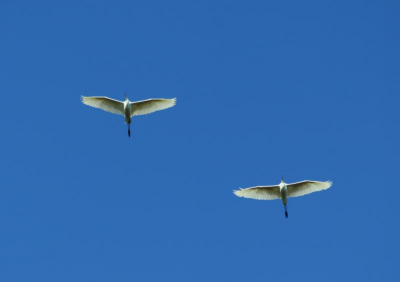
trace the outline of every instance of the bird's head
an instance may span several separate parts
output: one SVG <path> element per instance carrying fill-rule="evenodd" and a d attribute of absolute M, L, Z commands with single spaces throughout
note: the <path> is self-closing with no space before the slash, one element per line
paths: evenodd
<path fill-rule="evenodd" d="M 284 183 L 284 180 L 282 175 L 281 179 L 281 183 Z"/>
<path fill-rule="evenodd" d="M 128 100 L 128 97 L 126 93 L 124 91 L 125 101 Z"/>

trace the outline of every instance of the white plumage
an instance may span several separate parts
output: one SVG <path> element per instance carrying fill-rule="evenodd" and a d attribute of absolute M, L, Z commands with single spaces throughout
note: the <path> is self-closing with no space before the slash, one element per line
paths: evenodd
<path fill-rule="evenodd" d="M 260 200 L 272 200 L 279 199 L 281 196 L 280 192 L 279 185 L 274 185 L 276 186 L 258 186 L 246 188 L 234 191 L 234 194 L 239 197 L 255 199 Z"/>
<path fill-rule="evenodd" d="M 124 110 L 124 102 L 123 102 L 113 99 L 106 97 L 87 97 L 81 96 L 82 102 L 84 104 L 92 107 L 101 109 L 103 110 L 114 114 L 125 115 Z"/>
<path fill-rule="evenodd" d="M 91 107 L 98 108 L 111 113 L 125 116 L 125 121 L 128 125 L 128 134 L 130 137 L 130 129 L 131 117 L 133 116 L 149 114 L 158 111 L 172 107 L 176 104 L 176 98 L 170 99 L 149 99 L 141 101 L 134 102 L 130 102 L 128 98 L 125 93 L 125 100 L 124 102 L 113 99 L 106 97 L 86 97 L 82 96 L 82 103 Z"/>
<path fill-rule="evenodd" d="M 325 190 L 331 187 L 333 182 L 329 181 L 323 182 L 306 180 L 304 181 L 288 184 L 287 183 L 288 191 L 288 197 L 297 197 L 309 194 L 315 192 Z"/>
<path fill-rule="evenodd" d="M 288 216 L 287 211 L 287 198 L 293 197 L 297 197 L 301 196 L 315 192 L 325 190 L 331 187 L 332 183 L 331 181 L 324 182 L 314 181 L 307 180 L 299 182 L 287 184 L 284 182 L 282 177 L 282 181 L 279 185 L 265 186 L 259 186 L 251 187 L 234 191 L 234 194 L 239 197 L 255 199 L 260 200 L 267 200 L 282 199 L 285 209 L 285 213 L 286 217 Z"/>
<path fill-rule="evenodd" d="M 135 102 L 131 102 L 131 108 L 132 116 L 143 115 L 144 115 L 158 111 L 172 107 L 176 104 L 176 98 L 172 98 L 174 99 L 151 99 L 140 101 Z"/>

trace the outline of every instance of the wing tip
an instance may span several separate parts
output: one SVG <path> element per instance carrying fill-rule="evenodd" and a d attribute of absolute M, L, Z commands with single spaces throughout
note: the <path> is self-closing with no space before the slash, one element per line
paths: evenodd
<path fill-rule="evenodd" d="M 87 105 L 91 106 L 89 105 L 90 97 L 86 97 L 82 95 L 81 96 L 81 102 L 86 105 Z"/>
<path fill-rule="evenodd" d="M 234 194 L 239 197 L 243 197 L 244 196 L 240 193 L 242 190 L 243 189 L 239 187 L 240 190 L 233 190 L 233 194 Z"/>
<path fill-rule="evenodd" d="M 171 107 L 176 105 L 177 100 L 176 96 L 175 98 L 170 99 L 172 100 L 172 103 Z"/>

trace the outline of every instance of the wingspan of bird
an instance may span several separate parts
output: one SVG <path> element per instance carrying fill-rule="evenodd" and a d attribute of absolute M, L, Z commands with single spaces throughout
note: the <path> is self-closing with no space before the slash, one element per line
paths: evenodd
<path fill-rule="evenodd" d="M 305 180 L 306 181 L 296 182 L 298 183 L 287 184 L 288 193 L 288 197 L 297 197 L 309 194 L 315 192 L 325 190 L 331 187 L 332 186 L 332 182 L 330 181 L 324 182 Z"/>
<path fill-rule="evenodd" d="M 150 99 L 141 101 L 133 102 L 131 104 L 131 116 L 142 115 L 149 114 L 158 111 L 172 107 L 176 104 L 176 98 L 172 98 L 174 99 Z"/>
<path fill-rule="evenodd" d="M 108 112 L 115 114 L 124 115 L 124 106 L 123 102 L 106 97 L 87 97 L 81 96 L 82 100 L 82 103 L 92 107 L 101 109 Z"/>
<path fill-rule="evenodd" d="M 259 186 L 253 187 L 237 190 L 234 191 L 234 194 L 239 197 L 255 199 L 260 200 L 272 200 L 281 198 L 280 194 L 280 190 L 278 185 L 274 185 L 276 186 Z"/>

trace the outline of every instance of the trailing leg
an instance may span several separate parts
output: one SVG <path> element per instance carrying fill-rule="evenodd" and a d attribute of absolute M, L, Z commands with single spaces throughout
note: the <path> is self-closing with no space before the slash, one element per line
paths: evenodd
<path fill-rule="evenodd" d="M 284 204 L 285 212 L 285 217 L 288 218 L 287 206 L 285 205 Z"/>
<path fill-rule="evenodd" d="M 128 136 L 130 137 L 131 136 L 130 127 L 130 123 L 128 123 Z"/>

